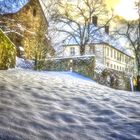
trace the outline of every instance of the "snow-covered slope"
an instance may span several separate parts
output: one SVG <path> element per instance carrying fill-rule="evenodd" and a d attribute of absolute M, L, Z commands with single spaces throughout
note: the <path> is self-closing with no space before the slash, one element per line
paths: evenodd
<path fill-rule="evenodd" d="M 5 140 L 140 140 L 140 93 L 134 93 L 115 90 L 100 85 L 86 78 L 81 76 L 74 73 L 66 72 L 37 72 L 21 70 L 11 70 L 7 71 L 1 71 L 0 74 L 0 139 Z"/>

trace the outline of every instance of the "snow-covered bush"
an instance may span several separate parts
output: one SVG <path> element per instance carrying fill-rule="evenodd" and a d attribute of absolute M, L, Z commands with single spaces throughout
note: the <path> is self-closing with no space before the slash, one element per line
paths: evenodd
<path fill-rule="evenodd" d="M 75 57 L 77 56 L 73 57 L 61 58 L 56 58 L 48 60 L 46 60 L 45 65 L 45 70 L 62 71 L 74 71 L 79 73 L 88 77 L 93 78 L 94 73 L 95 61 L 95 57 L 93 56 L 85 56 L 77 57 L 79 56 Z"/>
<path fill-rule="evenodd" d="M 99 83 L 103 85 L 105 85 L 116 89 L 125 90 L 130 90 L 130 80 L 129 76 L 125 73 L 120 71 L 118 71 L 111 69 L 105 68 L 107 69 L 105 69 L 101 72 L 99 73 L 95 72 L 94 79 L 95 80 Z"/>
<path fill-rule="evenodd" d="M 45 69 L 46 70 L 64 71 L 74 71 L 89 77 L 92 78 L 93 78 L 94 73 L 95 61 L 95 57 L 93 56 L 76 56 L 78 57 L 74 56 L 76 57 L 70 57 L 60 58 L 56 58 L 48 60 L 46 60 Z"/>
<path fill-rule="evenodd" d="M 107 68 L 106 66 L 96 60 L 95 71 L 95 73 L 100 74 Z"/>
<path fill-rule="evenodd" d="M 33 69 L 34 65 L 34 62 L 31 60 L 24 60 L 26 59 L 16 57 L 16 68 L 29 69 Z"/>

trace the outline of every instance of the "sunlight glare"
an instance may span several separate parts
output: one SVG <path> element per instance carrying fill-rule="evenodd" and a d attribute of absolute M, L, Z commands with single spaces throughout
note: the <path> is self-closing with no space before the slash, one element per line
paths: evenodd
<path fill-rule="evenodd" d="M 134 20 L 138 19 L 138 17 L 136 9 L 134 8 L 135 6 L 134 2 L 136 1 L 134 0 L 120 0 L 120 2 L 114 7 L 116 8 L 114 8 L 116 13 L 120 16 L 121 16 L 127 20 Z"/>

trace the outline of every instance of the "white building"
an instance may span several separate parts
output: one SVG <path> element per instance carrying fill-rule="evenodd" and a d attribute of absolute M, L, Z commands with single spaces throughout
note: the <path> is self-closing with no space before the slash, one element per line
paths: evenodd
<path fill-rule="evenodd" d="M 89 42 L 85 47 L 85 55 L 95 55 L 96 61 L 97 62 L 107 67 L 107 68 L 130 73 L 134 72 L 134 71 L 135 64 L 134 57 L 131 52 L 124 47 L 126 46 L 122 47 L 120 42 L 115 40 L 114 38 L 109 36 L 109 34 L 105 33 L 105 31 L 101 30 L 103 31 L 98 31 L 95 35 L 91 37 Z M 76 39 L 68 39 L 68 42 L 66 39 L 65 44 L 64 44 L 62 53 L 60 55 L 61 57 L 65 57 L 80 56 L 80 47 L 75 40 Z M 93 24 L 92 26 L 94 26 Z"/>

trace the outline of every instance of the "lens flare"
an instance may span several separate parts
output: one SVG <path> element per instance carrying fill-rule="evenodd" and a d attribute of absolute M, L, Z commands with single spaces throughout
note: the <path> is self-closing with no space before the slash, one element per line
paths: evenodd
<path fill-rule="evenodd" d="M 138 16 L 137 11 L 135 7 L 135 0 L 120 0 L 120 1 L 114 8 L 115 11 L 117 15 L 121 16 L 127 20 L 134 20 L 138 19 Z"/>

